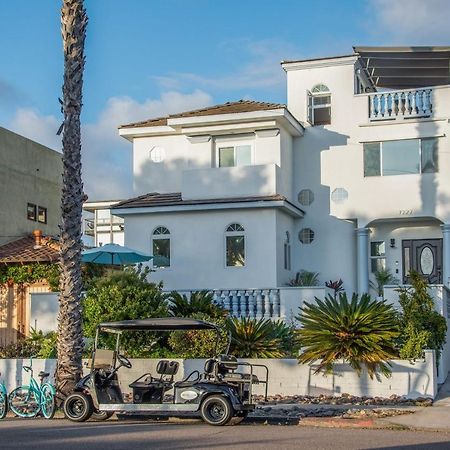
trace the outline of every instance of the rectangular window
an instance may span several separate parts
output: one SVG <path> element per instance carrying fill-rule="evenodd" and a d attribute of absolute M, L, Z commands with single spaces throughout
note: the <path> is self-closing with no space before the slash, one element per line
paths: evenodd
<path fill-rule="evenodd" d="M 39 206 L 38 209 L 38 222 L 45 224 L 47 224 L 47 208 L 46 208 Z"/>
<path fill-rule="evenodd" d="M 226 267 L 241 267 L 245 266 L 245 237 L 242 235 L 234 235 L 230 236 L 226 236 Z"/>
<path fill-rule="evenodd" d="M 375 241 L 370 243 L 370 247 L 371 253 L 370 252 L 371 266 L 371 272 L 374 273 L 380 270 L 384 270 L 386 266 L 385 251 L 385 241 Z"/>
<path fill-rule="evenodd" d="M 313 125 L 324 125 L 331 124 L 331 96 L 328 95 L 324 96 L 312 96 L 313 108 Z"/>
<path fill-rule="evenodd" d="M 285 270 L 291 270 L 291 247 L 289 243 L 285 242 L 284 245 L 284 266 Z"/>
<path fill-rule="evenodd" d="M 36 221 L 37 219 L 37 206 L 34 204 L 28 203 L 27 206 L 27 219 L 32 221 Z"/>
<path fill-rule="evenodd" d="M 252 147 L 251 145 L 237 145 L 235 146 L 219 147 L 218 152 L 219 167 L 229 167 L 244 166 L 251 165 L 252 163 L 251 153 Z"/>
<path fill-rule="evenodd" d="M 170 267 L 170 238 L 153 238 L 153 266 L 158 267 Z"/>
<path fill-rule="evenodd" d="M 367 143 L 363 144 L 364 170 L 364 176 L 385 176 L 426 173 L 433 173 L 438 171 L 438 142 L 437 138 L 429 138 L 425 139 L 413 139 Z"/>

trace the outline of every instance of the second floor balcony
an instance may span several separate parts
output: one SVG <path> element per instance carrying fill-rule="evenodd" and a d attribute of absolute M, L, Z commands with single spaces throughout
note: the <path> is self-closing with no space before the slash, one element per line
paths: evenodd
<path fill-rule="evenodd" d="M 182 192 L 183 198 L 187 200 L 192 199 L 225 198 L 251 196 L 259 196 L 281 194 L 289 197 L 289 194 L 283 186 L 283 182 L 280 167 L 275 164 L 265 164 L 261 165 L 253 165 L 234 167 L 191 169 L 183 171 L 182 176 Z"/>

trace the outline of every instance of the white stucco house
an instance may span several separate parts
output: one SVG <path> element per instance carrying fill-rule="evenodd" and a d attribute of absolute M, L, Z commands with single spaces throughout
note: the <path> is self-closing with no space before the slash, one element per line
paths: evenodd
<path fill-rule="evenodd" d="M 401 283 L 407 283 L 409 270 L 418 269 L 434 287 L 442 312 L 446 314 L 447 287 L 450 279 L 450 124 L 450 47 L 354 47 L 351 54 L 334 57 L 281 62 L 287 77 L 287 105 L 244 100 L 120 126 L 119 133 L 132 144 L 135 197 L 113 205 L 113 214 L 124 219 L 125 245 L 157 256 L 152 278 L 163 281 L 167 290 L 213 289 L 237 313 L 248 311 L 251 305 L 266 316 L 284 316 L 291 294 L 285 284 L 301 269 L 318 272 L 322 286 L 328 280 L 342 279 L 347 292 L 368 292 L 373 272 L 381 267 L 389 268 Z M 394 288 L 387 287 L 384 295 L 395 297 Z M 304 295 L 325 294 L 325 288 L 318 292 L 310 290 Z"/>

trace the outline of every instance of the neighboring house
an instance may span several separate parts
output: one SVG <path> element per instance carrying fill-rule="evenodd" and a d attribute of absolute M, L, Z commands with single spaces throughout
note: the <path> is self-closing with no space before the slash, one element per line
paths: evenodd
<path fill-rule="evenodd" d="M 56 330 L 56 325 L 58 309 L 58 293 L 52 292 L 46 279 L 30 283 L 18 283 L 11 280 L 4 284 L 0 284 L 0 346 L 4 346 L 15 342 L 19 339 L 29 335 L 31 327 L 46 332 Z M 0 246 L 0 271 L 3 266 L 20 266 L 27 265 L 32 270 L 30 265 L 37 264 L 45 265 L 57 263 L 59 256 L 59 243 L 52 238 L 42 236 L 41 230 L 35 230 L 34 235 L 29 235 Z"/>
<path fill-rule="evenodd" d="M 0 244 L 20 238 L 38 228 L 46 235 L 58 236 L 59 232 L 60 212 L 60 201 L 62 182 L 62 163 L 61 154 L 53 150 L 8 130 L 0 126 Z"/>
<path fill-rule="evenodd" d="M 83 230 L 85 245 L 90 246 L 101 246 L 108 243 L 114 243 L 124 245 L 124 222 L 123 218 L 113 215 L 111 211 L 112 207 L 120 202 L 118 199 L 113 201 L 91 201 L 83 203 L 84 226 Z"/>
<path fill-rule="evenodd" d="M 125 219 L 125 245 L 161 257 L 154 278 L 163 280 L 167 289 L 233 289 L 239 294 L 254 289 L 280 288 L 300 269 L 319 272 L 321 281 L 342 278 L 347 291 L 369 292 L 369 279 L 378 268 L 389 268 L 400 282 L 407 283 L 410 269 L 419 270 L 432 284 L 448 286 L 450 276 L 450 144 L 449 140 L 450 100 L 450 47 L 354 47 L 353 53 L 345 56 L 282 62 L 287 75 L 287 105 L 249 101 L 240 101 L 120 126 L 120 135 L 132 142 L 135 191 L 138 197 L 121 202 L 113 208 L 114 214 Z"/>

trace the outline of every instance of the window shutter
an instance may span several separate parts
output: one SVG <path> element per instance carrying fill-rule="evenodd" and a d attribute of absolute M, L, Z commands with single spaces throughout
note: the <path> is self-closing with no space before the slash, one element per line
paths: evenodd
<path fill-rule="evenodd" d="M 313 125 L 313 98 L 312 94 L 308 89 L 307 94 L 307 119 L 310 124 Z"/>

